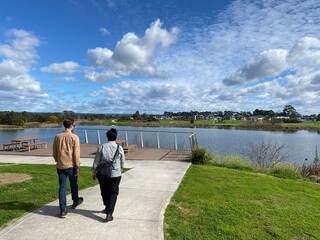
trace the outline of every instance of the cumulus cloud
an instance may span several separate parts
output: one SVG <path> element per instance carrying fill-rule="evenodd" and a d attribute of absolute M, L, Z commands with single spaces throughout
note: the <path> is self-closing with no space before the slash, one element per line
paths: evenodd
<path fill-rule="evenodd" d="M 89 49 L 87 52 L 87 54 L 89 61 L 94 67 L 104 66 L 108 65 L 107 64 L 110 60 L 113 54 L 114 53 L 110 50 L 106 48 L 102 48 L 98 47 L 94 49 Z"/>
<path fill-rule="evenodd" d="M 191 107 L 197 104 L 197 107 L 201 108 L 201 103 L 197 103 L 194 98 L 199 98 L 204 99 L 207 97 L 200 95 L 205 95 L 206 92 L 193 86 L 190 86 L 177 81 L 176 83 L 160 83 L 155 80 L 139 81 L 128 80 L 126 81 L 121 81 L 109 86 L 104 87 L 99 91 L 90 92 L 90 95 L 99 99 L 90 103 L 102 110 L 108 111 L 127 112 L 133 112 L 137 110 L 143 110 L 147 109 L 148 111 L 157 112 L 162 111 L 164 107 L 167 109 L 173 109 L 176 111 L 189 111 Z"/>
<path fill-rule="evenodd" d="M 15 105 L 26 104 L 29 100 L 32 104 L 35 98 L 47 98 L 49 94 L 41 92 L 40 82 L 38 81 L 29 73 L 36 62 L 38 58 L 37 52 L 37 48 L 40 44 L 40 40 L 32 33 L 27 31 L 16 29 L 11 29 L 5 33 L 5 43 L 0 44 L 0 83 L 1 87 L 0 94 L 0 99 L 4 99 L 6 103 L 1 100 L 0 106 L 3 110 L 8 108 L 7 102 L 11 102 L 13 107 Z"/>
<path fill-rule="evenodd" d="M 286 59 L 287 55 L 287 51 L 282 49 L 273 49 L 275 50 L 270 50 L 262 52 L 259 59 L 252 62 L 248 64 L 243 68 L 238 70 L 229 77 L 224 79 L 223 82 L 226 85 L 230 85 L 241 84 L 252 81 L 262 78 L 266 77 L 275 76 L 283 71 L 287 68 Z"/>
<path fill-rule="evenodd" d="M 74 111 L 100 112 L 134 112 L 138 110 L 145 110 L 159 113 L 164 111 L 217 110 L 235 110 L 252 111 L 257 108 L 265 109 L 282 110 L 284 105 L 293 104 L 299 112 L 314 113 L 318 110 L 318 97 L 320 93 L 320 43 L 320 20 L 318 11 L 320 4 L 319 0 L 304 0 L 262 1 L 234 0 L 213 15 L 209 5 L 207 12 L 183 14 L 173 9 L 176 14 L 168 14 L 167 22 L 180 28 L 165 29 L 160 20 L 154 21 L 141 37 L 132 30 L 119 39 L 113 48 L 98 46 L 88 50 L 87 55 L 91 67 L 83 67 L 73 61 L 55 64 L 42 68 L 42 72 L 68 74 L 64 80 L 76 79 L 70 74 L 81 72 L 87 81 L 81 82 L 83 87 L 78 90 L 87 89 L 90 101 L 83 96 L 75 98 L 73 88 L 63 90 L 64 96 L 56 94 L 57 98 L 50 102 L 52 108 L 59 110 L 71 95 L 75 100 L 69 101 Z M 0 94 L 10 95 L 12 90 L 21 88 L 20 81 L 28 82 L 28 92 L 40 92 L 40 84 L 29 74 L 31 67 L 37 60 L 36 49 L 40 42 L 34 35 L 27 32 L 13 31 L 6 36 L 11 42 L 0 45 L 0 54 L 3 58 L 0 64 L 0 81 L 2 88 L 9 90 Z M 140 6 L 133 6 L 135 15 L 144 17 L 143 21 L 124 22 L 123 26 L 142 26 L 148 18 L 140 12 L 148 8 Z M 127 2 L 108 0 L 103 5 L 121 14 Z M 100 28 L 101 34 L 108 34 L 108 29 Z M 64 85 L 73 86 L 71 81 Z M 104 82 L 115 79 L 119 81 Z M 19 96 L 14 90 L 13 95 Z M 20 40 L 19 44 L 13 43 Z"/>
<path fill-rule="evenodd" d="M 61 74 L 65 73 L 69 74 L 78 72 L 79 71 L 81 66 L 77 63 L 72 61 L 66 61 L 68 62 L 60 63 L 56 63 L 52 64 L 47 67 L 42 67 L 41 70 L 42 72 L 51 73 L 56 73 Z"/>
<path fill-rule="evenodd" d="M 314 37 L 305 37 L 303 38 L 302 38 L 293 46 L 288 55 L 288 61 L 295 69 L 303 71 L 303 70 L 307 70 L 307 71 L 311 69 L 318 68 L 320 64 L 320 40 Z"/>
<path fill-rule="evenodd" d="M 213 17 L 218 20 L 211 24 L 206 19 L 212 19 L 211 15 L 197 23 L 182 18 L 178 25 L 180 30 L 173 28 L 169 30 L 164 29 L 162 23 L 158 20 L 152 23 L 143 36 L 139 36 L 133 32 L 129 32 L 122 37 L 113 49 L 99 47 L 87 50 L 87 55 L 92 68 L 86 68 L 83 73 L 86 80 L 101 83 L 111 79 L 120 79 L 115 82 L 110 82 L 100 90 L 93 91 L 88 94 L 95 100 L 83 104 L 89 109 L 97 109 L 108 112 L 132 112 L 145 109 L 156 112 L 168 111 L 211 110 L 237 110 L 252 111 L 257 108 L 266 109 L 281 110 L 284 105 L 292 104 L 300 111 L 299 107 L 307 112 L 318 105 L 318 96 L 320 92 L 319 62 L 320 57 L 319 50 L 319 32 L 320 21 L 316 9 L 320 7 L 320 3 L 316 0 L 298 1 L 267 1 L 261 2 L 255 1 L 237 0 L 230 3 L 227 8 Z M 146 81 L 126 80 L 132 75 L 141 75 L 145 77 Z M 170 77 L 155 80 L 148 77 L 163 76 L 166 72 Z M 159 51 L 172 45 L 176 41 L 180 41 L 169 51 Z M 107 1 L 111 6 L 115 7 L 114 1 Z"/>
<path fill-rule="evenodd" d="M 156 20 L 155 22 L 151 23 L 150 27 L 145 31 L 145 35 L 141 38 L 132 32 L 125 34 L 121 40 L 117 44 L 113 52 L 112 50 L 105 48 L 101 48 L 89 49 L 87 52 L 88 57 L 91 64 L 96 67 L 103 67 L 99 74 L 95 72 L 86 74 L 88 80 L 95 82 L 101 82 L 120 77 L 127 76 L 131 74 L 139 74 L 149 76 L 156 76 L 161 74 L 156 68 L 153 62 L 153 58 L 157 51 L 160 49 L 166 48 L 175 42 L 177 38 L 179 30 L 177 28 L 173 28 L 169 31 L 163 29 L 160 20 Z"/>

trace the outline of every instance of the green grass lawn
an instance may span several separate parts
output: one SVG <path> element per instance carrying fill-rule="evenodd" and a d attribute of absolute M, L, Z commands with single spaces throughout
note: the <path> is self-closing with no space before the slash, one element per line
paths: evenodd
<path fill-rule="evenodd" d="M 300 180 L 293 180 L 278 178 L 263 174 L 206 165 L 191 165 L 177 191 L 174 195 L 165 213 L 165 239 L 242 239 L 246 240 L 255 239 L 320 239 L 319 221 L 320 217 L 320 185 Z M 4 226 L 11 221 L 58 198 L 58 183 L 55 165 L 0 164 L 0 172 L 24 173 L 32 175 L 32 180 L 6 185 L 0 187 L 0 226 Z M 89 167 L 82 167 L 79 179 L 79 188 L 83 189 L 95 185 L 97 181 L 92 181 Z"/>
<path fill-rule="evenodd" d="M 320 229 L 319 225 L 320 213 L 320 186 L 306 181 L 298 180 L 281 179 L 263 174 L 205 165 L 191 165 L 165 213 L 165 239 L 242 239 L 246 240 L 255 239 L 320 239 Z"/>
<path fill-rule="evenodd" d="M 58 198 L 58 179 L 55 165 L 41 165 L 19 164 L 0 164 L 0 173 L 22 173 L 31 175 L 32 179 L 24 182 L 5 185 L 0 187 L 0 227 L 4 226 L 11 221 L 25 214 L 43 206 L 48 203 Z M 97 184 L 97 181 L 93 181 L 91 177 L 91 167 L 81 167 L 79 181 L 78 179 L 79 190 L 87 188 Z M 59 212 L 58 205 L 57 207 L 57 213 Z M 68 204 L 72 204 L 70 199 Z M 70 189 L 68 185 L 67 183 L 68 189 Z"/>

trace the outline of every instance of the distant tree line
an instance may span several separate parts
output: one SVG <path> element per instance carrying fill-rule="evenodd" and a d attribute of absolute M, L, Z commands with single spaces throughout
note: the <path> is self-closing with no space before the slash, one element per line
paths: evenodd
<path fill-rule="evenodd" d="M 1 111 L 0 114 L 0 124 L 7 125 L 16 125 L 23 126 L 28 123 L 35 123 L 33 122 L 42 123 L 61 123 L 64 119 L 68 117 L 76 119 L 83 119 L 87 120 L 100 119 L 105 119 L 107 115 L 101 114 L 84 114 L 86 113 L 77 114 L 72 111 L 55 112 L 49 113 L 44 113 L 46 112 L 40 113 L 29 112 L 23 111 L 24 112 L 5 111 Z"/>
<path fill-rule="evenodd" d="M 72 111 L 65 111 L 61 112 L 44 113 L 25 112 L 4 111 L 0 112 L 0 124 L 9 125 L 17 125 L 24 126 L 25 124 L 34 122 L 41 123 L 61 123 L 65 118 L 70 117 L 79 120 L 86 120 L 90 121 L 95 120 L 101 120 L 105 119 L 116 118 L 121 121 L 129 120 L 142 121 L 158 121 L 159 115 L 148 115 L 145 113 L 142 114 L 138 111 L 132 114 L 102 114 L 80 113 L 75 113 Z M 301 116 L 292 105 L 285 105 L 282 112 L 276 112 L 269 110 L 256 109 L 252 112 L 246 112 L 220 111 L 212 112 L 208 111 L 202 112 L 195 111 L 185 112 L 164 112 L 161 116 L 174 118 L 181 117 L 184 119 L 193 119 L 193 117 L 201 115 L 206 116 L 213 116 L 227 119 L 231 116 L 249 117 L 254 116 L 261 116 L 273 118 L 280 117 L 287 117 L 281 120 L 287 122 L 293 122 L 298 121 Z M 314 113 L 310 119 L 320 121 L 320 114 L 316 115 Z"/>

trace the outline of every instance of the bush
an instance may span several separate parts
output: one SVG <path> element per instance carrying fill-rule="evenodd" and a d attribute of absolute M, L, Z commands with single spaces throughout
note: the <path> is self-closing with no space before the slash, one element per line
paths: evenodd
<path fill-rule="evenodd" d="M 205 164 L 209 163 L 212 159 L 211 160 L 211 155 L 209 154 L 207 150 L 201 147 L 197 147 L 192 150 L 192 157 L 191 159 L 193 164 Z"/>
<path fill-rule="evenodd" d="M 248 170 L 253 170 L 253 167 L 251 163 L 247 161 L 243 158 L 240 156 L 226 156 L 221 163 L 223 167 L 231 168 L 235 169 Z"/>
<path fill-rule="evenodd" d="M 278 163 L 283 162 L 288 158 L 284 145 L 279 145 L 276 141 L 272 142 L 271 140 L 267 141 L 263 140 L 261 142 L 255 143 L 249 143 L 248 149 L 247 150 L 245 154 L 246 155 L 248 160 L 249 160 L 254 164 L 256 168 L 263 170 L 272 169 L 274 165 Z"/>
<path fill-rule="evenodd" d="M 300 169 L 293 165 L 288 163 L 276 163 L 270 170 L 270 174 L 277 177 L 281 178 L 294 179 L 298 179 L 302 177 L 300 170 Z"/>

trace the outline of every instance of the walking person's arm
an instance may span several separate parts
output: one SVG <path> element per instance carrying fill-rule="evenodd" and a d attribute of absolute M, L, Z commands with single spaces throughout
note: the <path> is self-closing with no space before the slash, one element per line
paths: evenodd
<path fill-rule="evenodd" d="M 52 151 L 54 160 L 55 160 L 56 163 L 57 161 L 57 149 L 56 142 L 56 138 L 55 136 L 53 143 Z"/>
<path fill-rule="evenodd" d="M 120 159 L 120 164 L 122 170 L 124 168 L 125 160 L 125 156 L 123 148 L 121 146 L 119 147 Z"/>
<path fill-rule="evenodd" d="M 78 176 L 80 171 L 80 143 L 78 135 L 77 137 L 76 135 L 75 142 L 73 150 L 73 161 L 76 171 L 75 176 Z"/>
<path fill-rule="evenodd" d="M 102 145 L 100 145 L 96 153 L 93 164 L 92 171 L 92 176 L 93 180 L 96 180 L 97 169 L 100 162 L 101 158 Z"/>

